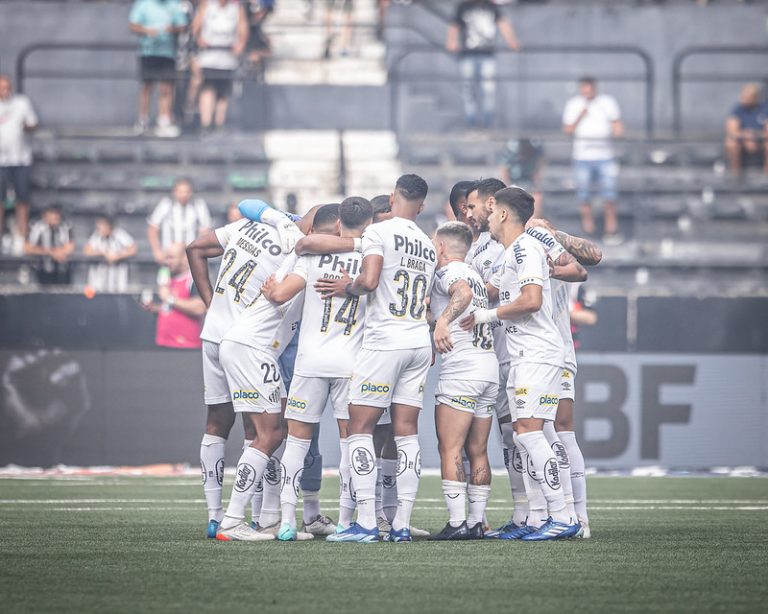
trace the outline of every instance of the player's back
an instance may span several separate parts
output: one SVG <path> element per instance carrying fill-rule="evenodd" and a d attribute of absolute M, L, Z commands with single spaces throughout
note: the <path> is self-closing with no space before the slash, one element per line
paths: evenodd
<path fill-rule="evenodd" d="M 219 228 L 215 230 L 217 238 L 224 251 L 214 287 L 211 304 L 206 315 L 201 338 L 218 344 L 227 331 L 246 307 L 252 304 L 260 295 L 261 286 L 268 277 L 276 272 L 286 257 L 282 250 L 277 231 L 272 227 L 261 223 L 243 219 Z"/>
<path fill-rule="evenodd" d="M 506 329 L 508 349 L 513 363 L 525 361 L 548 364 L 555 366 L 564 366 L 564 343 L 554 321 L 549 269 L 544 248 L 538 240 L 523 232 L 507 249 L 505 260 L 501 275 L 500 300 L 502 305 L 511 304 L 521 293 L 523 285 L 534 284 L 542 287 L 542 301 L 540 310 L 507 323 Z"/>
<path fill-rule="evenodd" d="M 415 222 L 404 218 L 394 217 L 389 220 L 368 226 L 363 236 L 363 257 L 370 255 L 379 255 L 383 257 L 383 265 L 377 289 L 369 295 L 363 347 L 376 350 L 391 350 L 428 347 L 431 343 L 427 321 L 425 300 L 430 291 L 435 269 L 436 255 L 431 241 Z"/>
<path fill-rule="evenodd" d="M 342 277 L 342 270 L 346 270 L 353 279 L 360 273 L 362 254 L 353 252 L 324 255 L 306 255 L 299 258 L 292 272 L 306 279 L 306 287 L 295 372 L 303 377 L 351 377 L 356 356 L 362 345 L 367 298 L 348 296 L 344 298 L 333 297 L 324 299 L 314 289 L 315 282 L 321 279 Z"/>
<path fill-rule="evenodd" d="M 450 375 L 457 375 L 467 380 L 480 381 L 498 381 L 498 365 L 494 351 L 494 342 L 490 324 L 476 324 L 471 331 L 464 331 L 458 323 L 465 316 L 478 309 L 487 309 L 489 305 L 487 290 L 481 277 L 466 262 L 452 262 L 436 271 L 430 306 L 434 317 L 438 318 L 446 308 L 450 300 L 449 288 L 455 283 L 462 280 L 466 282 L 472 291 L 473 295 L 472 301 L 465 311 L 450 324 L 450 332 L 453 345 L 452 350 L 442 355 L 440 372 L 441 378 Z"/>

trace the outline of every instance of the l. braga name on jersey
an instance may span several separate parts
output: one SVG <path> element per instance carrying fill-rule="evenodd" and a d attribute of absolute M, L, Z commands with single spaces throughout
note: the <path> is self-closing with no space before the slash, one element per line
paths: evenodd
<path fill-rule="evenodd" d="M 406 268 L 427 273 L 428 268 L 427 263 L 436 263 L 436 254 L 431 244 L 426 245 L 419 239 L 412 239 L 396 234 L 393 235 L 394 243 L 394 249 L 399 252 L 404 252 L 406 255 L 400 257 L 400 265 Z"/>

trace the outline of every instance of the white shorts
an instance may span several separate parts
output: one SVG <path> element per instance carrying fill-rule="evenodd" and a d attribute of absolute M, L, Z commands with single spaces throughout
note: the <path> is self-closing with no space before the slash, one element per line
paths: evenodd
<path fill-rule="evenodd" d="M 281 413 L 281 398 L 285 397 L 285 390 L 276 358 L 270 354 L 236 342 L 225 340 L 220 345 L 220 362 L 226 375 L 235 412 L 270 413 Z"/>
<path fill-rule="evenodd" d="M 511 366 L 506 388 L 513 422 L 521 418 L 537 418 L 547 420 L 555 420 L 559 399 L 559 393 L 562 374 L 562 367 L 538 363 L 524 363 Z"/>
<path fill-rule="evenodd" d="M 476 418 L 489 418 L 493 415 L 499 387 L 497 383 L 478 381 L 471 381 L 455 379 L 439 379 L 435 393 L 436 403 L 446 405 L 457 410 L 471 414 Z"/>
<path fill-rule="evenodd" d="M 508 380 L 510 368 L 510 364 L 508 362 L 499 365 L 499 379 L 498 392 L 495 406 L 495 410 L 497 418 L 500 421 L 510 415 L 510 409 L 509 398 L 507 393 L 506 386 Z"/>
<path fill-rule="evenodd" d="M 319 423 L 327 402 L 330 397 L 334 418 L 349 420 L 348 406 L 350 378 L 342 378 L 307 377 L 294 374 L 287 400 L 285 418 L 307 423 Z"/>
<path fill-rule="evenodd" d="M 202 345 L 203 378 L 204 388 L 204 403 L 207 405 L 213 405 L 225 403 L 231 401 L 229 386 L 227 382 L 226 376 L 219 360 L 219 344 L 203 340 Z"/>
<path fill-rule="evenodd" d="M 559 395 L 560 399 L 567 399 L 574 400 L 575 386 L 575 373 L 569 369 L 566 368 L 562 370 L 561 378 L 560 393 Z"/>
<path fill-rule="evenodd" d="M 394 403 L 421 408 L 426 377 L 432 360 L 432 347 L 423 347 L 414 349 L 392 350 L 380 350 L 362 349 L 358 354 L 350 386 L 350 404 L 387 408 Z"/>

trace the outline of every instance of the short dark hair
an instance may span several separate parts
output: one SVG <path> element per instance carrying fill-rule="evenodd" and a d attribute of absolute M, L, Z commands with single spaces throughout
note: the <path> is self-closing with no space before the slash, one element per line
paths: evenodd
<path fill-rule="evenodd" d="M 534 209 L 534 199 L 532 195 L 523 189 L 517 186 L 512 186 L 499 191 L 494 195 L 497 203 L 505 206 L 514 211 L 522 224 L 525 225 L 533 215 Z"/>
<path fill-rule="evenodd" d="M 380 214 L 389 213 L 392 209 L 389 195 L 384 194 L 376 196 L 370 200 L 370 204 L 372 208 L 372 212 L 374 216 Z"/>
<path fill-rule="evenodd" d="M 471 192 L 477 191 L 479 196 L 487 198 L 488 197 L 493 196 L 499 191 L 505 188 L 507 184 L 496 178 L 487 178 L 476 181 L 468 190 L 467 193 L 468 196 Z"/>
<path fill-rule="evenodd" d="M 362 197 L 353 196 L 345 199 L 339 206 L 339 218 L 342 224 L 347 228 L 357 229 L 369 223 L 373 216 L 373 209 L 370 202 L 366 199 Z"/>
<path fill-rule="evenodd" d="M 474 239 L 472 231 L 465 223 L 458 221 L 448 221 L 439 226 L 436 231 L 436 236 L 446 237 L 457 241 L 464 246 L 465 252 L 468 251 L 472 244 Z"/>
<path fill-rule="evenodd" d="M 183 184 L 187 184 L 191 188 L 194 190 L 194 186 L 190 178 L 185 176 L 181 176 L 183 177 L 179 177 L 174 180 L 172 188 L 175 189 L 178 185 Z"/>
<path fill-rule="evenodd" d="M 109 224 L 110 227 L 114 228 L 115 225 L 115 221 L 114 216 L 111 215 L 106 213 L 102 213 L 98 215 L 97 214 L 96 221 L 102 220 Z"/>
<path fill-rule="evenodd" d="M 449 203 L 454 214 L 458 218 L 460 213 L 458 209 L 458 201 L 467 197 L 470 189 L 476 182 L 466 180 L 464 181 L 460 181 L 452 187 L 449 197 Z"/>
<path fill-rule="evenodd" d="M 395 191 L 399 193 L 404 199 L 410 202 L 423 202 L 427 195 L 428 191 L 428 186 L 426 181 L 420 176 L 413 174 L 408 174 L 400 177 L 397 181 L 395 187 Z"/>
<path fill-rule="evenodd" d="M 597 83 L 597 81 L 595 77 L 585 75 L 579 78 L 579 84 L 586 84 L 595 87 Z"/>
<path fill-rule="evenodd" d="M 44 214 L 50 212 L 59 213 L 57 214 L 63 215 L 63 211 L 61 205 L 57 204 L 49 204 L 43 209 L 42 213 Z"/>
<path fill-rule="evenodd" d="M 339 219 L 339 210 L 340 206 L 337 202 L 320 206 L 316 212 L 313 221 L 313 227 L 335 224 Z"/>

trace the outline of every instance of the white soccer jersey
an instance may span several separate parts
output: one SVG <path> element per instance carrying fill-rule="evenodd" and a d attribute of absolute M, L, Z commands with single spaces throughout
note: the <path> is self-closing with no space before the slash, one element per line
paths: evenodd
<path fill-rule="evenodd" d="M 303 377 L 323 377 L 334 378 L 351 377 L 355 359 L 362 345 L 367 297 L 323 298 L 314 289 L 315 282 L 320 279 L 341 277 L 341 268 L 346 270 L 353 279 L 360 273 L 362 256 L 358 251 L 326 255 L 307 255 L 299 257 L 293 273 L 302 277 L 306 282 L 306 287 L 295 372 Z"/>
<path fill-rule="evenodd" d="M 276 358 L 280 356 L 295 334 L 301 320 L 301 315 L 304 293 L 302 292 L 283 305 L 277 305 L 267 300 L 265 296 L 260 296 L 256 301 L 242 312 L 228 331 L 224 334 L 223 339 L 252 347 L 271 354 Z M 275 274 L 279 281 L 295 266 L 297 258 L 295 254 L 291 254 L 280 267 Z"/>
<path fill-rule="evenodd" d="M 542 363 L 560 367 L 564 366 L 564 343 L 554 321 L 551 288 L 546 254 L 541 243 L 528 234 L 523 233 L 507 248 L 505 262 L 496 281 L 499 285 L 501 305 L 511 304 L 521 293 L 521 287 L 531 284 L 542 286 L 542 304 L 539 310 L 516 320 L 506 322 L 507 343 L 513 366 L 522 362 L 531 363 Z"/>
<path fill-rule="evenodd" d="M 570 294 L 567 282 L 555 279 L 550 279 L 553 304 L 553 318 L 565 345 L 565 359 L 564 366 L 575 373 L 577 369 L 574 344 L 572 335 L 570 319 Z M 540 241 L 543 245 L 547 256 L 554 262 L 566 251 L 556 239 L 553 234 L 544 228 L 535 227 L 526 229 L 526 233 Z"/>
<path fill-rule="evenodd" d="M 369 295 L 364 333 L 363 348 L 378 350 L 412 349 L 432 346 L 426 317 L 425 299 L 429 294 L 434 274 L 436 255 L 432 242 L 413 221 L 397 217 L 367 227 L 362 240 L 363 256 L 378 255 L 383 257 L 383 266 L 377 289 Z"/>
<path fill-rule="evenodd" d="M 482 232 L 472 245 L 467 255 L 466 261 L 484 282 L 490 282 L 495 274 L 501 269 L 504 261 L 505 251 L 503 246 L 492 238 L 489 232 Z M 506 335 L 502 321 L 497 320 L 490 323 L 494 338 L 494 348 L 499 364 L 508 363 L 510 359 L 507 347 Z M 498 307 L 498 300 L 491 302 L 491 307 Z"/>
<path fill-rule="evenodd" d="M 243 219 L 216 229 L 215 234 L 224 251 L 213 293 L 211 304 L 206 315 L 200 338 L 218 344 L 240 314 L 260 296 L 261 286 L 280 266 L 287 259 L 281 248 L 278 232 L 273 227 L 260 223 Z"/>
<path fill-rule="evenodd" d="M 478 309 L 487 309 L 489 304 L 487 291 L 481 277 L 464 262 L 452 262 L 436 271 L 434 284 L 431 295 L 431 307 L 435 320 L 441 315 L 449 303 L 450 298 L 449 289 L 455 283 L 461 280 L 467 282 L 473 293 L 472 301 L 465 311 L 449 325 L 454 349 L 442 355 L 440 377 L 455 376 L 464 380 L 493 382 L 498 383 L 498 364 L 493 349 L 493 337 L 489 324 L 476 324 L 472 331 L 461 330 L 458 322 L 465 316 Z"/>

